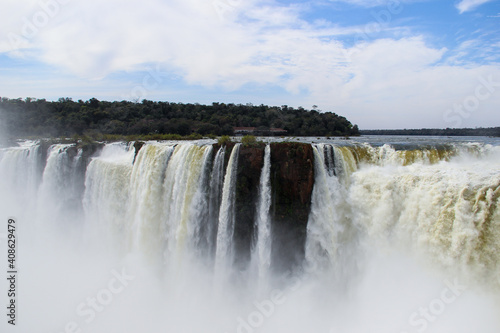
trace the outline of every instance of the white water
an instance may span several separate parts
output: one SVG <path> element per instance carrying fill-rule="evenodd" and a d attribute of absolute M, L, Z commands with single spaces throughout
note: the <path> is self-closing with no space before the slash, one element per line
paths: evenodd
<path fill-rule="evenodd" d="M 165 235 L 166 250 L 165 254 L 167 264 L 175 270 L 178 270 L 183 263 L 185 263 L 184 259 L 189 259 L 186 252 L 193 247 L 196 242 L 195 237 L 198 236 L 198 221 L 195 219 L 197 206 L 200 199 L 196 195 L 201 184 L 200 179 L 202 172 L 202 168 L 206 162 L 206 157 L 209 152 L 209 146 L 201 147 L 193 144 L 177 145 L 168 165 L 165 178 L 163 185 L 164 193 L 163 211 L 164 213 L 162 227 L 159 231 L 159 235 Z M 145 243 L 149 240 L 145 238 Z"/>
<path fill-rule="evenodd" d="M 26 142 L 20 147 L 0 150 L 0 173 L 3 177 L 0 177 L 0 186 L 5 192 L 8 191 L 9 195 L 4 196 L 0 204 L 3 211 L 14 206 L 18 206 L 20 201 L 26 204 L 31 208 L 36 203 L 35 198 L 41 179 L 41 172 L 38 172 L 40 167 L 38 161 L 39 146 L 34 142 Z"/>
<path fill-rule="evenodd" d="M 353 183 L 349 193 L 353 206 L 358 207 L 355 218 L 362 225 L 371 239 L 416 253 L 460 275 L 464 279 L 480 280 L 496 285 L 500 282 L 498 266 L 500 262 L 500 217 L 498 208 L 500 192 L 500 150 L 496 146 L 479 159 L 464 155 L 448 162 L 442 161 L 433 165 L 414 164 L 404 167 L 399 166 L 385 167 L 369 166 L 358 171 L 353 177 Z"/>
<path fill-rule="evenodd" d="M 126 248 L 129 243 L 127 233 L 130 223 L 130 219 L 127 209 L 129 205 L 130 189 L 130 179 L 133 167 L 134 151 L 132 146 L 127 146 L 120 143 L 110 144 L 105 146 L 99 157 L 93 159 L 87 167 L 83 204 L 87 223 L 92 226 L 89 231 L 91 241 L 98 235 L 103 235 L 107 242 L 118 243 L 120 248 Z M 107 250 L 113 250 L 113 244 Z"/>
<path fill-rule="evenodd" d="M 235 218 L 234 205 L 235 197 L 236 175 L 238 164 L 237 158 L 238 159 L 240 144 L 236 144 L 233 148 L 229 160 L 224 182 L 219 217 L 216 246 L 215 261 L 215 278 L 218 283 L 224 283 L 227 277 L 229 269 L 232 265 L 234 260 L 234 250 L 233 239 Z"/>
<path fill-rule="evenodd" d="M 269 275 L 271 266 L 271 223 L 269 211 L 271 204 L 271 186 L 270 182 L 271 162 L 271 149 L 269 144 L 265 147 L 264 162 L 260 178 L 259 193 L 259 198 L 256 215 L 256 226 L 257 230 L 255 240 L 252 256 L 253 265 L 257 271 L 257 283 L 260 289 L 265 289 L 265 285 L 269 279 Z"/>
<path fill-rule="evenodd" d="M 75 151 L 71 144 L 54 144 L 49 149 L 45 169 L 44 169 L 41 182 L 36 196 L 38 199 L 36 212 L 41 216 L 37 216 L 38 220 L 51 221 L 42 226 L 48 228 L 69 228 L 70 231 L 79 232 L 79 225 L 82 220 L 82 200 L 81 193 L 83 189 L 84 176 L 81 169 L 81 162 L 82 150 Z"/>
<path fill-rule="evenodd" d="M 310 271 L 316 273 L 328 270 L 330 275 L 349 274 L 346 263 L 358 259 L 348 249 L 355 244 L 354 234 L 347 198 L 347 189 L 340 184 L 339 179 L 328 170 L 332 161 L 325 160 L 325 149 L 328 157 L 330 149 L 323 144 L 313 145 L 315 164 L 315 185 L 313 190 L 311 210 L 307 229 L 306 252 L 306 258 Z"/>
<path fill-rule="evenodd" d="M 218 150 L 214 160 L 213 168 L 211 173 L 209 194 L 208 211 L 208 219 L 205 232 L 205 248 L 208 253 L 208 259 L 215 254 L 216 246 L 216 241 L 218 226 L 220 205 L 222 198 L 222 193 L 224 181 L 224 169 L 225 147 L 223 146 Z"/>
<path fill-rule="evenodd" d="M 162 226 L 161 225 L 163 207 L 164 203 L 162 199 L 163 189 L 162 184 L 166 174 L 168 163 L 174 151 L 175 147 L 167 145 L 161 145 L 154 143 L 147 143 L 141 149 L 137 155 L 131 172 L 130 193 L 129 215 L 132 220 L 127 233 L 130 238 L 129 243 L 130 248 L 136 250 L 144 251 L 146 256 L 150 258 L 156 254 L 161 254 L 161 244 L 163 239 L 161 235 Z"/>
<path fill-rule="evenodd" d="M 260 293 L 244 279 L 252 279 L 254 275 L 231 270 L 234 223 L 234 198 L 239 144 L 231 153 L 223 182 L 224 149 L 214 154 L 212 146 L 199 143 L 169 143 L 147 142 L 135 157 L 133 145 L 109 144 L 87 165 L 84 189 L 79 189 L 77 167 L 82 154 L 69 155 L 67 146 L 50 147 L 44 170 L 37 171 L 39 150 L 35 144 L 0 150 L 1 208 L 2 219 L 13 215 L 19 222 L 18 325 L 14 328 L 1 321 L 1 332 L 169 332 L 343 332 L 379 332 L 492 333 L 500 331 L 498 316 L 499 283 L 500 221 L 498 207 L 500 192 L 500 153 L 498 147 L 479 144 L 456 144 L 450 154 L 442 154 L 429 148 L 403 151 L 387 146 L 346 146 L 318 144 L 314 146 L 315 182 L 308 225 L 304 268 L 277 279 L 268 264 L 270 219 L 258 231 L 255 249 L 266 249 L 258 256 L 264 282 L 271 286 L 268 292 Z M 214 286 L 212 265 L 201 262 L 210 252 L 203 254 L 202 238 L 210 248 L 211 237 L 202 224 L 211 219 L 219 195 L 220 203 L 215 228 L 217 246 L 215 275 L 227 282 Z M 268 204 L 272 200 L 267 147 L 260 188 L 260 197 L 257 216 L 272 217 Z M 123 284 L 115 278 L 123 269 L 132 278 Z M 72 212 L 74 199 L 80 197 L 83 211 Z M 267 219 L 257 217 L 258 226 Z M 5 259 L 0 268 L 6 273 Z M 0 290 L 6 291 L 4 280 Z"/>

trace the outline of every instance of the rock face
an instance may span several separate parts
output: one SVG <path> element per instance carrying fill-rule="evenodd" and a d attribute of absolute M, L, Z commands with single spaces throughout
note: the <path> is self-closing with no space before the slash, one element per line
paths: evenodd
<path fill-rule="evenodd" d="M 273 267 L 285 272 L 302 261 L 304 257 L 307 224 L 311 203 L 311 199 L 314 182 L 314 168 L 313 151 L 310 144 L 296 143 L 273 143 L 271 147 L 271 170 L 272 202 L 271 206 L 273 243 L 272 253 Z"/>
<path fill-rule="evenodd" d="M 260 178 L 264 162 L 264 154 L 265 144 L 257 144 L 250 146 L 241 145 L 238 160 L 238 168 L 236 190 L 236 199 L 235 238 L 236 252 L 241 264 L 245 264 L 250 258 L 252 239 L 255 233 L 255 225 L 257 205 L 259 198 L 259 190 Z"/>
<path fill-rule="evenodd" d="M 138 153 L 145 143 L 146 142 L 140 141 L 136 141 L 135 143 L 134 141 L 134 145 L 133 143 L 135 153 L 134 154 L 134 163 Z"/>

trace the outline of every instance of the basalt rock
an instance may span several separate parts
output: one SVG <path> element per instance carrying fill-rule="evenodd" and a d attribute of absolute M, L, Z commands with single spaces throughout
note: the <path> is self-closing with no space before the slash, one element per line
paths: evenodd
<path fill-rule="evenodd" d="M 142 147 L 144 146 L 145 142 L 141 141 L 136 141 L 133 143 L 134 149 L 134 158 L 133 162 L 135 163 L 135 158 L 136 160 L 137 155 Z"/>
<path fill-rule="evenodd" d="M 239 259 L 240 263 L 244 263 L 250 259 L 250 252 L 253 237 L 255 233 L 256 209 L 259 198 L 259 190 L 260 178 L 264 162 L 264 154 L 265 144 L 257 144 L 249 146 L 241 145 L 238 160 L 238 167 L 236 187 L 236 193 L 235 210 L 236 214 L 235 221 L 235 250 Z"/>
<path fill-rule="evenodd" d="M 314 159 L 311 144 L 295 143 L 273 143 L 271 147 L 271 170 L 272 202 L 271 206 L 273 243 L 272 254 L 273 266 L 278 270 L 287 271 L 302 262 L 305 254 L 305 247 L 307 223 L 310 211 L 312 191 L 314 183 Z"/>

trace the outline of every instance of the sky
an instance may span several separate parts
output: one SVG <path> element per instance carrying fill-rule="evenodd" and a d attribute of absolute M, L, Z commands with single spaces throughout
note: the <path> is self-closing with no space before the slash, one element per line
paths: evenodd
<path fill-rule="evenodd" d="M 483 127 L 500 126 L 500 0 L 372 0 L 98 0 L 2 0 L 0 7 L 0 96 L 11 98 L 43 98 L 54 101 L 60 98 L 140 101 L 144 99 L 174 102 L 209 104 L 216 102 L 279 106 L 284 105 L 335 112 L 364 129 Z"/>

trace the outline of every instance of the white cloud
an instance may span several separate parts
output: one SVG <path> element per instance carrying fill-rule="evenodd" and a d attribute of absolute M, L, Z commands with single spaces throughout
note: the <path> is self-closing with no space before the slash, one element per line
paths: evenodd
<path fill-rule="evenodd" d="M 329 1 L 336 2 L 342 2 L 354 5 L 366 7 L 373 7 L 385 5 L 390 1 L 393 1 L 391 0 L 331 0 Z"/>
<path fill-rule="evenodd" d="M 456 6 L 460 13 L 461 14 L 465 12 L 470 11 L 483 4 L 492 1 L 490 0 L 461 0 Z"/>
<path fill-rule="evenodd" d="M 352 5 L 370 8 L 372 7 L 385 6 L 398 6 L 404 3 L 420 2 L 427 1 L 429 0 L 326 0 L 329 2 L 341 2 L 346 3 Z"/>
<path fill-rule="evenodd" d="M 322 110 L 333 110 L 344 115 L 362 128 L 391 127 L 410 127 L 409 122 L 416 127 L 449 127 L 443 117 L 445 111 L 474 92 L 478 77 L 493 73 L 500 82 L 500 70 L 498 66 L 479 66 L 470 64 L 463 68 L 443 58 L 447 50 L 429 47 L 422 36 L 377 39 L 377 34 L 367 35 L 363 42 L 348 48 L 338 40 L 339 36 L 353 35 L 357 27 L 340 27 L 325 22 L 313 24 L 300 19 L 300 7 L 278 5 L 269 0 L 169 0 L 145 0 L 141 2 L 117 0 L 98 1 L 88 0 L 60 4 L 58 12 L 22 45 L 13 45 L 7 41 L 0 45 L 0 52 L 8 50 L 20 56 L 33 58 L 64 72 L 65 79 L 57 83 L 58 87 L 71 86 L 71 92 L 78 92 L 79 87 L 92 92 L 92 79 L 97 90 L 117 84 L 110 77 L 113 73 L 134 72 L 152 64 L 181 77 L 187 85 L 216 89 L 224 92 L 241 90 L 249 84 L 282 88 L 289 93 L 275 97 L 276 105 L 293 104 L 285 101 L 295 100 L 303 106 L 318 104 Z M 41 9 L 38 2 L 30 1 L 28 7 L 21 6 L 28 1 L 9 1 L 15 10 L 0 12 L 0 28 L 22 36 L 24 17 L 30 22 Z M 480 113 L 500 107 L 499 95 L 498 91 L 491 98 L 481 104 L 476 113 L 464 120 L 464 125 L 500 123 L 498 113 Z M 19 80 L 7 87 L 8 79 L 3 79 L 2 91 L 24 86 Z M 42 93 L 28 95 L 43 97 L 49 94 L 48 84 Z M 259 95 L 240 102 L 259 100 Z M 45 0 L 56 4 L 63 0 Z M 14 96 L 25 96 L 29 93 L 18 93 Z"/>

